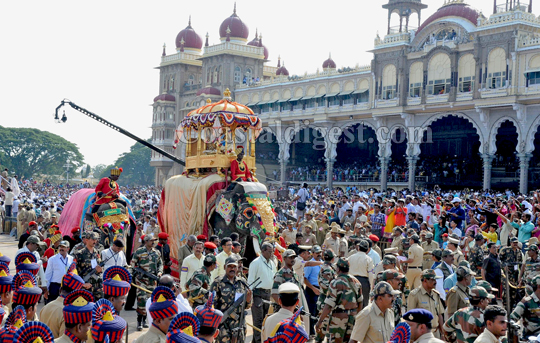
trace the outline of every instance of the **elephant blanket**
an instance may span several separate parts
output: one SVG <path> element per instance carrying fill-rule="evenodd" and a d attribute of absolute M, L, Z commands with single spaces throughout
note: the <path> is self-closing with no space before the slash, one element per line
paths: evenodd
<path fill-rule="evenodd" d="M 207 220 L 213 211 L 213 206 L 207 206 L 207 204 L 213 204 L 216 198 L 208 199 L 209 191 L 213 189 L 213 194 L 220 190 L 225 188 L 225 179 L 216 174 L 213 174 L 203 178 L 194 178 L 181 175 L 172 177 L 166 181 L 160 205 L 160 223 L 165 231 L 170 235 L 171 257 L 178 259 L 177 255 L 181 245 L 185 244 L 187 237 L 192 234 L 197 235 L 203 233 L 203 228 L 208 228 Z"/>

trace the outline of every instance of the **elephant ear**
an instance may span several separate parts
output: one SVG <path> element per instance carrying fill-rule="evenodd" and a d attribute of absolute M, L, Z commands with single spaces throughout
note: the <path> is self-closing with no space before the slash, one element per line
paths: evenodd
<path fill-rule="evenodd" d="M 234 219 L 234 215 L 235 211 L 234 203 L 223 194 L 218 198 L 216 206 L 216 211 L 225 221 L 228 226 L 232 221 Z"/>

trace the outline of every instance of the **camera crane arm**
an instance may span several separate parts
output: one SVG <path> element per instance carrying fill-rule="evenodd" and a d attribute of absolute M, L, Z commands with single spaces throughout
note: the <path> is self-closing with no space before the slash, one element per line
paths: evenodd
<path fill-rule="evenodd" d="M 55 120 L 65 122 L 67 118 L 64 113 L 61 119 L 59 117 L 59 110 L 66 104 L 70 106 L 74 109 L 99 122 L 118 132 L 119 132 L 145 146 L 153 150 L 167 158 L 185 167 L 185 162 L 176 157 L 169 153 L 142 139 L 138 137 L 126 130 L 114 124 L 113 124 L 99 116 L 94 113 L 87 110 L 66 99 L 63 99 L 60 104 L 55 110 Z"/>

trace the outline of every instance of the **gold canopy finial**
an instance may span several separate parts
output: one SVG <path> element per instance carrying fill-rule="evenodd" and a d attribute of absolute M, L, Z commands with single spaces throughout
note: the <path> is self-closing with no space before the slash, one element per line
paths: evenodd
<path fill-rule="evenodd" d="M 207 98 L 206 101 L 207 104 L 210 104 L 211 103 L 211 99 L 209 98 Z"/>
<path fill-rule="evenodd" d="M 231 93 L 228 87 L 224 92 L 224 94 L 223 92 L 225 98 L 230 100 L 231 98 Z"/>

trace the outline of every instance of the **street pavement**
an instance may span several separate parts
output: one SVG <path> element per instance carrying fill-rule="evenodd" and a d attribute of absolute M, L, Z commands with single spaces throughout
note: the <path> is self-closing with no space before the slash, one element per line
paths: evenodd
<path fill-rule="evenodd" d="M 0 234 L 0 252 L 4 255 L 10 257 L 12 261 L 10 264 L 10 272 L 13 276 L 15 273 L 15 268 L 14 261 L 16 253 L 18 249 L 17 242 L 14 238 L 6 234 Z M 123 311 L 120 315 L 124 318 L 128 324 L 129 335 L 127 343 L 133 342 L 144 333 L 148 330 L 147 328 L 140 332 L 136 330 L 137 326 L 137 321 L 136 323 L 137 316 L 136 311 Z M 249 325 L 247 328 L 247 334 L 246 343 L 250 343 L 252 340 L 253 330 Z M 253 323 L 252 320 L 251 312 L 249 309 L 246 319 L 249 323 Z M 38 305 L 37 313 L 39 314 L 44 305 L 42 299 Z"/>

